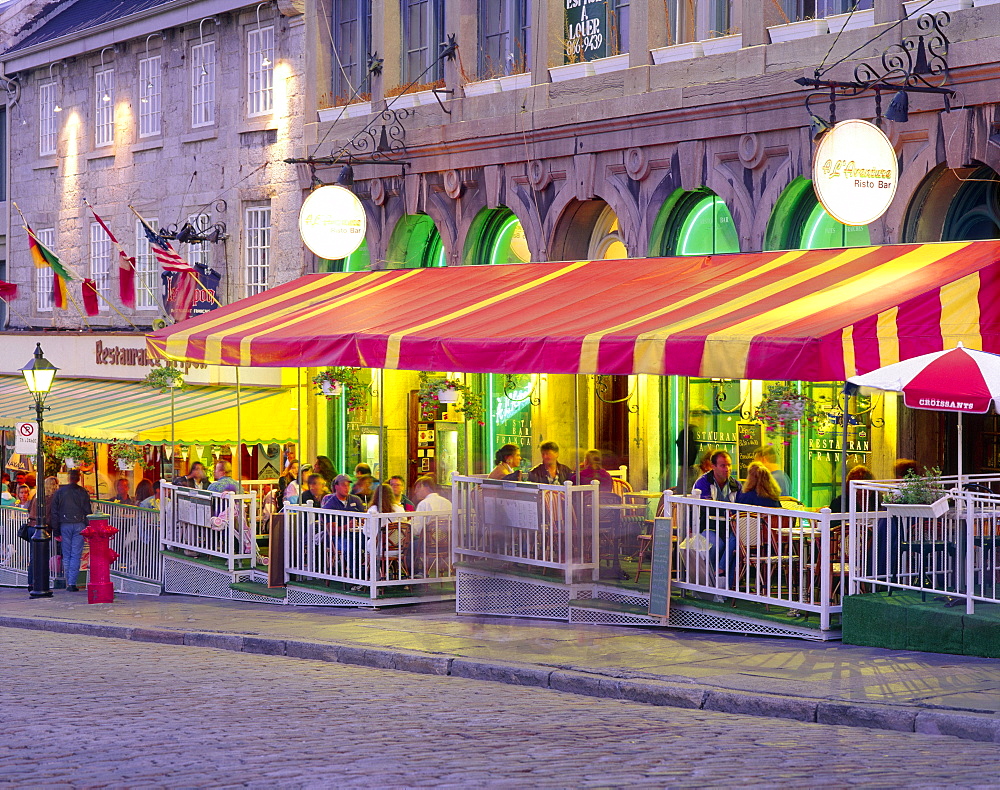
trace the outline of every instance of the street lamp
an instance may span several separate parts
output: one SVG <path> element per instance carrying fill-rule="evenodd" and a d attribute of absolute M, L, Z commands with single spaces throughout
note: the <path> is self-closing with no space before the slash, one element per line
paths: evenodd
<path fill-rule="evenodd" d="M 49 543 L 44 531 L 45 515 L 43 427 L 43 414 L 45 397 L 49 392 L 58 369 L 45 359 L 39 342 L 32 360 L 21 370 L 28 389 L 34 400 L 38 430 L 37 439 L 36 474 L 36 513 L 35 526 L 30 543 L 31 588 L 29 592 L 30 598 L 52 597 L 52 593 L 49 587 Z"/>

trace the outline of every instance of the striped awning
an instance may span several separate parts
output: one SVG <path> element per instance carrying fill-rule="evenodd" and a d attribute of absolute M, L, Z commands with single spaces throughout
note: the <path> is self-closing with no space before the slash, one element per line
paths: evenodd
<path fill-rule="evenodd" d="M 1000 352 L 1000 240 L 685 257 L 367 272 L 307 276 L 147 336 L 152 352 L 171 359 L 230 365 L 279 366 L 341 365 L 418 370 L 511 373 L 675 374 L 709 377 L 833 381 L 916 355 L 964 343 L 969 347 Z"/>
<path fill-rule="evenodd" d="M 110 441 L 116 439 L 143 444 L 165 444 L 171 441 L 171 397 L 134 382 L 57 378 L 45 402 L 44 430 L 49 435 L 88 441 Z M 236 389 L 231 387 L 190 386 L 174 393 L 174 439 L 177 444 L 235 444 L 241 441 L 248 444 L 294 441 L 296 434 L 296 399 L 293 391 L 241 387 L 239 415 L 237 420 Z M 34 420 L 35 409 L 22 377 L 0 376 L 0 428 L 12 429 L 16 422 Z"/>

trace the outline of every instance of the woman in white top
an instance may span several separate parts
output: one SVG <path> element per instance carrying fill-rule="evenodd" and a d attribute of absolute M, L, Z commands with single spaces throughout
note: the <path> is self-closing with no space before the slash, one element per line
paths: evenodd
<path fill-rule="evenodd" d="M 381 484 L 375 491 L 373 497 L 373 503 L 367 512 L 370 514 L 387 513 L 405 513 L 403 505 L 396 502 L 393 492 L 390 486 L 386 484 Z"/>

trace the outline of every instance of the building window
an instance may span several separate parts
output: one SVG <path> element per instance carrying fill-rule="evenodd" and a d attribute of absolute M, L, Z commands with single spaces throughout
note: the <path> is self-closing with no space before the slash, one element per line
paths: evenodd
<path fill-rule="evenodd" d="M 161 56 L 153 56 L 139 60 L 139 137 L 145 137 L 161 134 Z"/>
<path fill-rule="evenodd" d="M 423 84 L 443 79 L 443 64 L 438 55 L 444 38 L 443 31 L 444 3 L 437 0 L 403 0 L 402 16 L 404 49 L 403 82 L 408 84 L 414 81 Z"/>
<path fill-rule="evenodd" d="M 57 121 L 56 102 L 57 82 L 51 82 L 39 86 L 39 155 L 44 156 L 56 154 L 57 136 Z"/>
<path fill-rule="evenodd" d="M 334 39 L 333 54 L 333 85 L 335 104 L 345 104 L 355 97 L 370 98 L 370 88 L 366 85 L 368 56 L 371 50 L 371 0 L 334 0 L 332 30 Z"/>
<path fill-rule="evenodd" d="M 273 111 L 273 71 L 274 49 L 274 27 L 255 28 L 248 31 L 247 55 L 248 59 L 248 113 L 250 117 L 268 114 Z"/>
<path fill-rule="evenodd" d="M 268 286 L 270 263 L 271 209 L 267 207 L 251 207 L 246 209 L 246 220 L 245 224 L 246 234 L 245 258 L 246 268 L 246 295 L 251 296 L 263 292 Z"/>
<path fill-rule="evenodd" d="M 94 103 L 95 111 L 95 146 L 101 146 L 111 145 L 114 141 L 115 77 L 114 69 L 106 69 L 95 73 L 95 99 Z"/>
<path fill-rule="evenodd" d="M 193 265 L 202 265 L 210 268 L 210 243 L 205 241 L 189 244 L 187 258 L 188 262 Z M 200 235 L 208 230 L 211 224 L 211 217 L 207 214 L 193 214 L 187 217 L 187 221 Z"/>
<path fill-rule="evenodd" d="M 800 21 L 810 19 L 824 18 L 831 15 L 846 13 L 852 10 L 867 10 L 873 8 L 873 0 L 782 0 L 781 4 L 782 10 L 789 21 Z"/>
<path fill-rule="evenodd" d="M 97 293 L 107 301 L 110 297 L 111 241 L 104 229 L 97 222 L 90 224 L 90 279 L 94 281 Z"/>
<path fill-rule="evenodd" d="M 208 126 L 215 122 L 215 42 L 211 41 L 191 47 L 191 71 L 192 127 Z"/>
<path fill-rule="evenodd" d="M 159 282 L 157 263 L 151 249 L 150 243 L 142 227 L 142 223 L 137 220 L 135 229 L 136 251 L 135 261 L 136 275 L 135 279 L 136 297 L 136 305 L 138 309 L 156 309 L 159 304 L 157 293 Z M 147 218 L 146 221 L 153 230 L 158 230 L 158 218 Z"/>
<path fill-rule="evenodd" d="M 479 24 L 480 50 L 479 77 L 485 79 L 525 72 L 529 70 L 530 41 L 530 11 L 529 0 L 480 0 Z"/>
<path fill-rule="evenodd" d="M 630 0 L 612 0 L 608 4 L 610 33 L 614 54 L 621 54 L 629 52 Z"/>
<path fill-rule="evenodd" d="M 36 276 L 35 281 L 36 307 L 39 312 L 48 312 L 53 310 L 53 298 L 54 272 L 49 266 L 34 269 Z M 52 227 L 36 231 L 37 240 L 51 251 L 54 251 L 55 239 L 55 231 Z"/>

